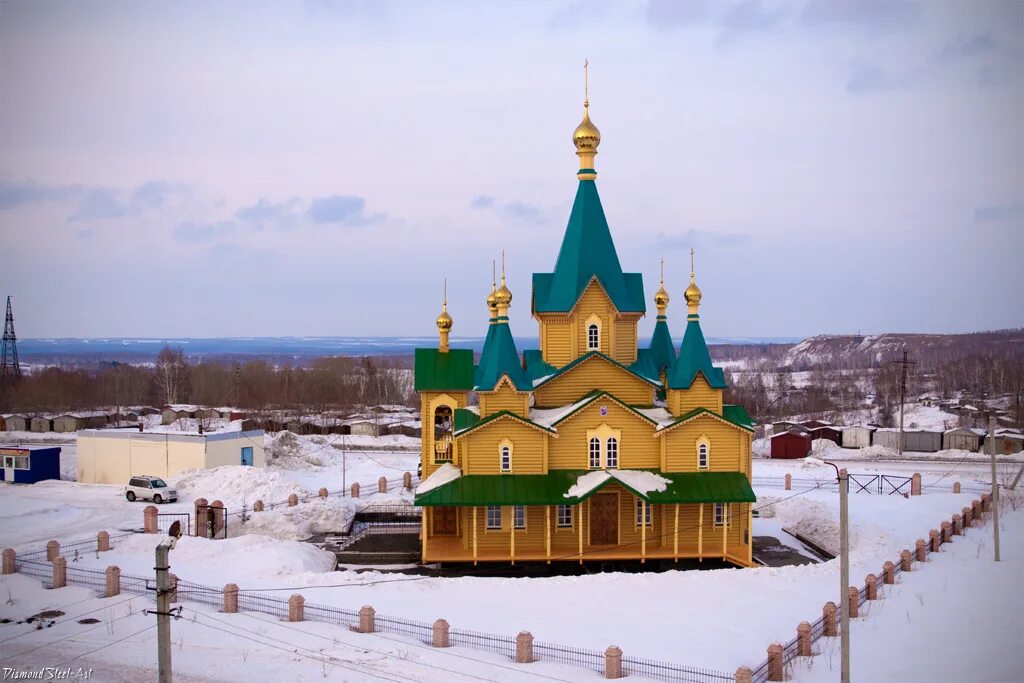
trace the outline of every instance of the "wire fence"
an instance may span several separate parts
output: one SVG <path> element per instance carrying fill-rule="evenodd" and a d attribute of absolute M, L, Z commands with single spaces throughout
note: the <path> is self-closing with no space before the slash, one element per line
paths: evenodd
<path fill-rule="evenodd" d="M 859 493 L 889 495 L 909 494 L 911 478 L 888 475 L 850 473 L 850 493 Z M 959 483 L 961 492 L 979 494 L 991 492 L 991 485 L 977 480 L 965 481 L 967 482 L 940 481 L 922 486 L 922 493 L 950 493 L 954 491 L 954 483 Z M 800 491 L 815 489 L 838 491 L 838 484 L 835 478 L 803 478 L 791 477 L 789 490 Z M 786 477 L 774 476 L 753 476 L 751 480 L 751 486 L 766 488 L 786 488 Z"/>

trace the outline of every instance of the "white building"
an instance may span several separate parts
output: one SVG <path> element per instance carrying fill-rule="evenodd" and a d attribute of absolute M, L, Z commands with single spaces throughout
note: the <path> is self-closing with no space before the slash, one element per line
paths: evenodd
<path fill-rule="evenodd" d="M 864 425 L 853 425 L 842 429 L 842 447 L 847 448 L 864 448 L 872 445 L 872 437 L 876 429 L 875 427 Z"/>
<path fill-rule="evenodd" d="M 77 435 L 77 481 L 85 483 L 116 484 L 125 485 L 131 476 L 148 475 L 172 478 L 189 469 L 205 469 L 229 465 L 265 466 L 264 434 L 262 430 L 200 434 L 194 433 L 153 433 L 119 430 L 82 430 Z"/>

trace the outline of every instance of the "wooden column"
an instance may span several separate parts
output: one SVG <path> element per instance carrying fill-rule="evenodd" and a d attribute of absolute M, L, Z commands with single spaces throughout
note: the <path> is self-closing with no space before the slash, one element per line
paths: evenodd
<path fill-rule="evenodd" d="M 544 506 L 545 526 L 545 543 L 547 562 L 549 565 L 551 562 L 551 522 L 550 518 L 551 506 Z"/>
<path fill-rule="evenodd" d="M 702 502 L 699 506 L 698 527 L 698 558 L 702 563 L 703 555 L 703 529 L 704 505 Z"/>
<path fill-rule="evenodd" d="M 510 542 L 511 564 L 515 565 L 515 510 L 514 506 L 510 506 Z"/>
<path fill-rule="evenodd" d="M 584 520 L 583 513 L 583 504 L 582 500 L 578 507 L 578 525 L 579 531 L 578 536 L 579 558 L 579 564 L 583 565 L 583 524 Z M 576 329 L 574 325 L 572 329 Z"/>
<path fill-rule="evenodd" d="M 477 506 L 472 506 L 472 549 L 474 566 L 476 566 L 478 562 L 478 539 Z"/>
<path fill-rule="evenodd" d="M 729 514 L 728 504 L 722 502 L 722 513 L 723 511 L 722 520 L 722 555 L 724 561 L 727 553 L 727 541 Z"/>
<path fill-rule="evenodd" d="M 424 561 L 426 561 L 428 542 L 428 532 L 429 526 L 428 521 L 428 517 L 431 508 L 424 506 L 422 518 L 421 517 L 422 525 L 421 533 L 422 539 L 422 554 Z"/>
<path fill-rule="evenodd" d="M 678 561 L 679 550 L 678 549 L 679 539 L 678 535 L 679 531 L 679 505 L 677 502 L 674 507 L 674 561 Z"/>
<path fill-rule="evenodd" d="M 647 509 L 648 502 L 642 499 L 641 500 L 641 564 L 644 564 L 646 560 L 646 542 L 647 532 L 646 534 L 647 527 L 646 523 Z M 652 516 L 652 522 L 653 520 L 653 514 Z"/>
<path fill-rule="evenodd" d="M 748 513 L 747 517 L 748 525 L 748 547 L 747 551 L 748 565 L 753 567 L 752 554 L 753 539 L 752 520 L 752 513 L 753 507 L 751 503 L 748 503 Z"/>

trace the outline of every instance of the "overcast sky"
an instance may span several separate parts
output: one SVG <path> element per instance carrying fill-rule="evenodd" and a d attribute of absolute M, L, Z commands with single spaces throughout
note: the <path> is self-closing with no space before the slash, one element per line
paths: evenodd
<path fill-rule="evenodd" d="M 603 136 L 597 161 L 599 191 L 625 270 L 643 272 L 648 302 L 657 286 L 659 258 L 665 257 L 673 333 L 683 331 L 690 246 L 696 248 L 704 330 L 710 336 L 776 336 L 889 331 L 952 332 L 1024 326 L 1024 129 L 1024 2 L 871 0 L 450 3 L 309 0 L 285 2 L 2 2 L 0 15 L 0 294 L 14 295 L 17 330 L 21 337 L 107 336 L 432 335 L 446 275 L 455 335 L 484 334 L 492 259 L 506 249 L 515 335 L 536 334 L 530 315 L 530 272 L 552 270 L 577 184 L 571 133 L 582 115 L 584 57 L 591 59 L 590 111 Z M 653 327 L 652 303 L 640 333 Z"/>

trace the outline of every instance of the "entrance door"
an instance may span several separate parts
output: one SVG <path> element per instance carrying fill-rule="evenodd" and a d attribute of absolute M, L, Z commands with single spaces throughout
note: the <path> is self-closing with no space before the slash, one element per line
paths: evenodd
<path fill-rule="evenodd" d="M 15 478 L 14 473 L 14 456 L 4 456 L 4 462 L 3 473 L 4 475 L 3 480 L 7 482 L 14 482 Z"/>
<path fill-rule="evenodd" d="M 453 535 L 457 534 L 457 509 L 454 507 L 435 507 L 433 510 L 433 531 L 435 535 Z"/>
<path fill-rule="evenodd" d="M 615 545 L 618 541 L 618 495 L 614 493 L 599 493 L 590 498 L 590 545 Z"/>
<path fill-rule="evenodd" d="M 253 466 L 253 447 L 241 447 L 241 465 L 246 466 Z"/>

